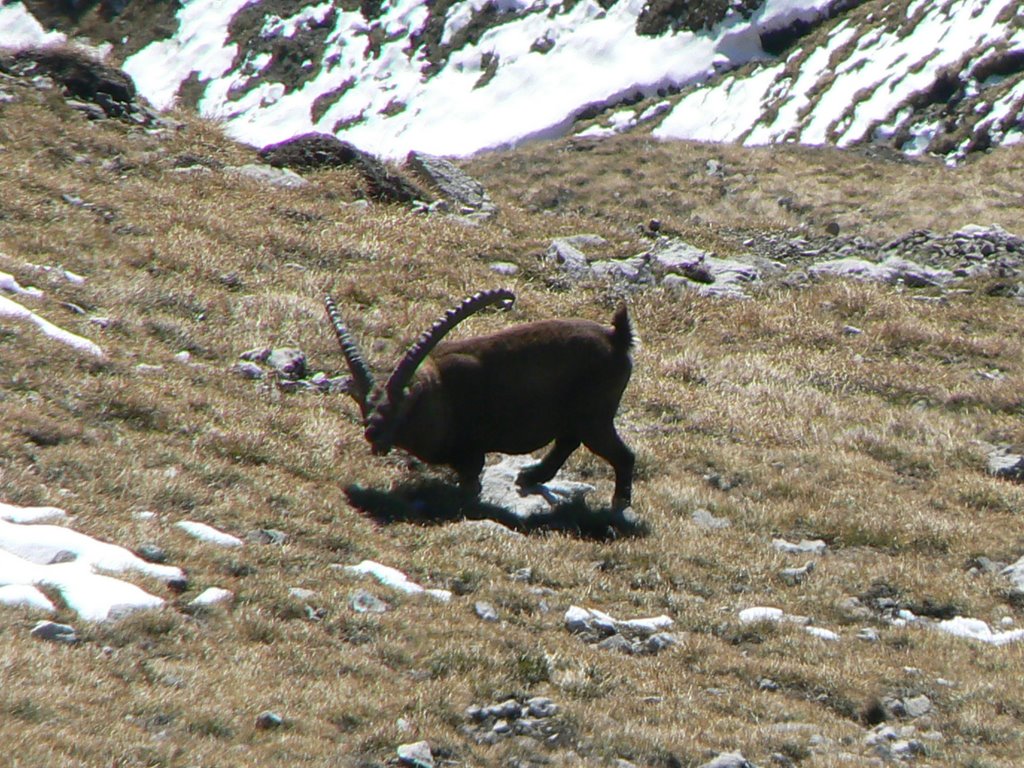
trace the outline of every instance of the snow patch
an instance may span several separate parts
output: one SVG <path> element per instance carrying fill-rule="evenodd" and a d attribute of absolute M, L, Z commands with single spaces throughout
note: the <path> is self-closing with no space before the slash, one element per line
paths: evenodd
<path fill-rule="evenodd" d="M 427 589 L 409 579 L 407 575 L 396 569 L 371 560 L 365 560 L 354 566 L 345 566 L 344 570 L 349 573 L 359 575 L 371 575 L 381 583 L 398 591 L 408 594 L 426 594 L 444 602 L 450 601 L 452 595 L 451 591 L 439 589 Z"/>
<path fill-rule="evenodd" d="M 90 340 L 61 328 L 46 320 L 31 310 L 5 296 L 0 295 L 0 316 L 20 320 L 26 320 L 34 324 L 46 335 L 62 343 L 85 353 L 101 358 L 105 357 L 101 348 Z"/>
<path fill-rule="evenodd" d="M 219 530 L 209 525 L 194 521 L 179 521 L 174 525 L 196 539 L 223 547 L 230 548 L 243 546 L 243 541 L 237 537 Z"/>
<path fill-rule="evenodd" d="M 184 579 L 184 574 L 179 568 L 146 562 L 123 547 L 103 542 L 74 530 L 47 524 L 28 524 L 34 521 L 65 518 L 63 510 L 46 507 L 20 508 L 4 503 L 0 507 L 0 588 L 0 604 L 23 606 L 52 613 L 56 609 L 40 588 L 56 590 L 66 605 L 87 621 L 105 621 L 115 619 L 137 610 L 162 606 L 164 600 L 122 579 L 108 575 L 134 573 L 168 582 Z"/>

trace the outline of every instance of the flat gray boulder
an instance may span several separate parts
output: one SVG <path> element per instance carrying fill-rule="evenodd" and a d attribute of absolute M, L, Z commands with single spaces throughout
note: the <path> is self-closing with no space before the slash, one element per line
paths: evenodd
<path fill-rule="evenodd" d="M 556 507 L 582 501 L 595 487 L 586 483 L 557 478 L 545 484 L 529 487 L 520 487 L 515 480 L 523 468 L 534 464 L 537 460 L 528 456 L 506 456 L 498 463 L 485 468 L 481 478 L 482 489 L 479 499 L 484 503 L 503 508 L 524 522 L 538 516 L 549 515 Z"/>

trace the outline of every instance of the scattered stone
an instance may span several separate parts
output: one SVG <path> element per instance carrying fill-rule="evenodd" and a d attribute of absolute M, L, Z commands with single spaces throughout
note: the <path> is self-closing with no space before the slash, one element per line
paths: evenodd
<path fill-rule="evenodd" d="M 651 270 L 663 286 L 697 291 L 704 295 L 739 298 L 744 297 L 749 284 L 780 268 L 765 259 L 751 257 L 747 260 L 716 258 L 709 253 L 678 239 L 660 238 L 652 249 L 643 255 L 651 262 Z"/>
<path fill-rule="evenodd" d="M 693 512 L 691 517 L 693 522 L 700 527 L 711 530 L 720 530 L 731 526 L 731 521 L 727 518 L 714 516 L 712 513 L 705 509 L 698 509 Z"/>
<path fill-rule="evenodd" d="M 505 456 L 498 463 L 485 468 L 481 477 L 481 502 L 499 507 L 506 510 L 523 522 L 550 514 L 558 507 L 584 501 L 585 497 L 595 489 L 593 485 L 561 479 L 561 473 L 549 482 L 539 486 L 525 487 L 519 485 L 517 479 L 521 471 L 537 461 L 528 456 Z"/>
<path fill-rule="evenodd" d="M 209 587 L 192 600 L 189 605 L 194 608 L 206 608 L 222 604 L 228 604 L 232 602 L 235 596 L 233 592 L 226 589 L 215 587 Z"/>
<path fill-rule="evenodd" d="M 397 749 L 397 754 L 401 763 L 416 768 L 432 768 L 435 764 L 434 758 L 428 742 L 423 741 L 413 743 L 400 745 Z"/>
<path fill-rule="evenodd" d="M 497 622 L 499 617 L 493 605 L 489 602 L 479 601 L 474 604 L 474 611 L 478 618 L 484 621 L 491 622 Z"/>
<path fill-rule="evenodd" d="M 827 549 L 827 544 L 822 540 L 811 540 L 803 539 L 799 543 L 794 544 L 786 540 L 777 538 L 772 541 L 773 548 L 785 554 L 811 554 L 820 555 L 825 553 Z"/>
<path fill-rule="evenodd" d="M 856 635 L 857 639 L 867 642 L 879 642 L 880 636 L 877 630 L 873 628 L 861 628 Z"/>
<path fill-rule="evenodd" d="M 240 354 L 239 358 L 246 361 L 262 363 L 268 359 L 272 351 L 270 348 L 263 347 L 265 348 L 254 348 L 246 351 Z"/>
<path fill-rule="evenodd" d="M 359 613 L 385 613 L 390 607 L 388 603 L 380 599 L 365 589 L 358 589 L 351 593 L 349 597 L 349 605 L 352 610 Z"/>
<path fill-rule="evenodd" d="M 284 725 L 284 720 L 282 716 L 272 711 L 267 710 L 262 712 L 256 717 L 255 726 L 257 730 L 270 730 L 278 728 Z"/>
<path fill-rule="evenodd" d="M 261 545 L 284 545 L 288 539 L 288 535 L 280 530 L 267 528 L 254 530 L 247 533 L 245 539 L 251 543 Z"/>
<path fill-rule="evenodd" d="M 932 703 L 928 696 L 922 694 L 914 697 L 903 699 L 903 704 L 907 717 L 914 719 L 921 717 L 932 711 Z"/>
<path fill-rule="evenodd" d="M 809 634 L 823 640 L 830 641 L 839 641 L 841 638 L 839 634 L 831 630 L 825 628 L 813 626 L 806 626 L 805 631 Z"/>
<path fill-rule="evenodd" d="M 544 256 L 546 261 L 553 264 L 561 271 L 576 280 L 583 280 L 592 276 L 590 265 L 582 251 L 572 244 L 568 238 L 560 238 L 552 241 Z"/>
<path fill-rule="evenodd" d="M 136 554 L 144 560 L 153 563 L 161 564 L 167 562 L 167 553 L 163 548 L 155 544 L 148 543 L 142 545 L 136 550 Z"/>
<path fill-rule="evenodd" d="M 740 752 L 732 752 L 730 753 L 721 753 L 709 762 L 703 764 L 698 768 L 756 768 L 753 764 L 746 759 Z"/>
<path fill-rule="evenodd" d="M 445 197 L 459 206 L 461 213 L 483 213 L 489 216 L 496 212 L 496 208 L 483 186 L 455 164 L 443 158 L 414 151 L 408 154 L 406 162 L 411 168 L 425 179 Z"/>
<path fill-rule="evenodd" d="M 30 632 L 31 636 L 39 639 L 67 644 L 76 644 L 79 640 L 75 629 L 71 626 L 50 621 L 39 621 Z"/>
<path fill-rule="evenodd" d="M 284 188 L 300 188 L 309 184 L 307 180 L 288 168 L 277 168 L 255 163 L 238 166 L 228 166 L 224 169 L 226 173 L 239 176 L 272 186 Z"/>
<path fill-rule="evenodd" d="M 601 650 L 606 651 L 615 651 L 627 654 L 634 654 L 634 648 L 630 640 L 619 634 L 613 634 L 597 643 L 596 647 Z"/>
<path fill-rule="evenodd" d="M 511 262 L 500 261 L 496 261 L 488 264 L 489 269 L 499 275 L 509 277 L 515 276 L 520 270 L 519 266 Z"/>
<path fill-rule="evenodd" d="M 549 698 L 543 697 L 534 697 L 526 701 L 527 711 L 531 717 L 540 719 L 551 717 L 557 714 L 559 709 L 558 705 Z"/>
<path fill-rule="evenodd" d="M 282 376 L 290 380 L 296 380 L 304 378 L 306 374 L 306 357 L 301 350 L 294 348 L 274 348 L 266 358 L 266 362 Z"/>
<path fill-rule="evenodd" d="M 671 627 L 674 621 L 665 615 L 646 619 L 618 620 L 598 610 L 571 606 L 566 612 L 564 620 L 568 631 L 573 634 L 578 635 L 587 643 L 596 644 L 601 650 L 614 650 L 632 654 L 652 654 L 657 653 L 675 644 L 677 640 L 675 636 L 661 631 Z"/>
<path fill-rule="evenodd" d="M 231 366 L 231 371 L 239 375 L 243 378 L 253 380 L 261 380 L 264 376 L 264 372 L 259 366 L 252 362 L 244 361 Z"/>
<path fill-rule="evenodd" d="M 815 562 L 809 561 L 803 567 L 782 569 L 779 574 L 783 582 L 790 586 L 795 586 L 804 582 L 814 570 L 815 566 Z"/>
<path fill-rule="evenodd" d="M 1004 449 L 997 448 L 988 456 L 988 472 L 992 475 L 999 478 L 1019 482 L 1024 482 L 1024 456 L 1011 453 Z"/>
<path fill-rule="evenodd" d="M 195 538 L 220 546 L 230 548 L 243 546 L 243 541 L 232 535 L 216 529 L 206 524 L 194 521 L 180 521 L 174 525 Z"/>
<path fill-rule="evenodd" d="M 293 587 L 289 589 L 289 596 L 298 600 L 305 601 L 310 601 L 316 597 L 316 592 L 313 590 L 305 588 Z"/>
<path fill-rule="evenodd" d="M 524 702 L 513 698 L 491 706 L 470 706 L 465 711 L 465 717 L 468 723 L 460 728 L 461 732 L 477 744 L 495 744 L 502 740 L 515 737 L 552 744 L 557 742 L 563 726 L 558 705 L 547 697 L 534 697 Z"/>

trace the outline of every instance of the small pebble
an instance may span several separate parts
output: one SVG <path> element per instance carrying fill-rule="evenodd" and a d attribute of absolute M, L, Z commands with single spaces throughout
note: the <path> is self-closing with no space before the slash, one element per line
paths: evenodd
<path fill-rule="evenodd" d="M 68 644 L 74 644 L 78 642 L 78 637 L 75 629 L 71 626 L 50 621 L 41 621 L 34 626 L 30 633 L 32 637 L 40 639 Z"/>
<path fill-rule="evenodd" d="M 284 724 L 283 718 L 278 714 L 272 711 L 267 710 L 260 713 L 257 717 L 255 723 L 255 727 L 259 730 L 268 730 L 278 728 Z"/>

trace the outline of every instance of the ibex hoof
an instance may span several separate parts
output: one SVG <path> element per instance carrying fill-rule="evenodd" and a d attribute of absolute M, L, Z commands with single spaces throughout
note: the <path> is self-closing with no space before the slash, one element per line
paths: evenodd
<path fill-rule="evenodd" d="M 521 487 L 534 487 L 545 482 L 550 478 L 544 477 L 538 470 L 541 465 L 534 465 L 524 469 L 517 475 L 516 484 Z"/>

